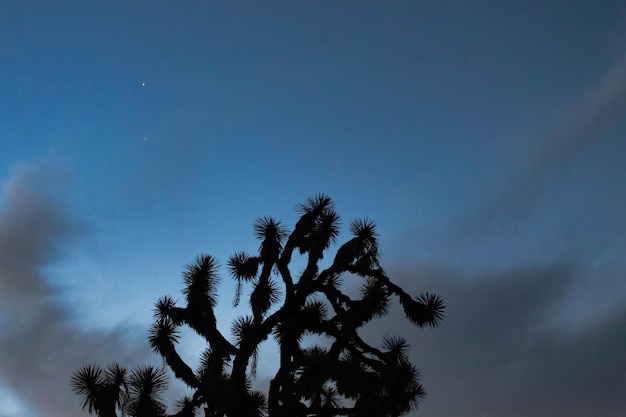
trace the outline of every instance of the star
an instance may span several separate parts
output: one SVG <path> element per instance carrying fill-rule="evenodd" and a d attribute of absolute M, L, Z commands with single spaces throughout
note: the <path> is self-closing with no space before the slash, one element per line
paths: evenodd
<path fill-rule="evenodd" d="M 147 85 L 145 84 L 147 83 L 143 82 L 141 83 L 142 87 L 145 87 Z"/>

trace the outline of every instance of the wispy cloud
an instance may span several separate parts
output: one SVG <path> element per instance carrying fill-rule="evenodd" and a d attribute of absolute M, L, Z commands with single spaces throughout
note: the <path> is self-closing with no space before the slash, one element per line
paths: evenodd
<path fill-rule="evenodd" d="M 561 119 L 538 140 L 529 141 L 527 145 L 520 147 L 518 160 L 514 161 L 511 168 L 515 169 L 515 175 L 494 181 L 500 181 L 499 187 L 484 200 L 477 210 L 462 220 L 462 224 L 455 225 L 455 229 L 468 228 L 475 234 L 498 231 L 517 224 L 518 220 L 534 210 L 542 197 L 545 183 L 569 162 L 584 152 L 602 144 L 609 138 L 617 136 L 606 133 L 626 118 L 626 56 L 624 56 L 602 77 L 595 82 L 580 96 L 579 100 L 566 108 Z"/>
<path fill-rule="evenodd" d="M 82 415 L 77 397 L 72 394 L 69 384 L 71 373 L 79 367 L 92 362 L 106 364 L 109 360 L 131 365 L 153 359 L 145 342 L 145 329 L 121 328 L 105 331 L 80 329 L 73 324 L 71 316 L 61 303 L 56 290 L 47 280 L 46 271 L 64 257 L 64 249 L 82 235 L 83 227 L 69 215 L 65 207 L 55 197 L 55 192 L 63 185 L 62 170 L 49 164 L 41 167 L 20 166 L 14 169 L 11 177 L 4 185 L 4 195 L 0 219 L 0 353 L 0 384 L 9 388 L 32 414 L 50 417 L 75 416 Z M 14 415 L 14 410 L 3 409 L 6 405 L 0 405 L 0 415 Z"/>

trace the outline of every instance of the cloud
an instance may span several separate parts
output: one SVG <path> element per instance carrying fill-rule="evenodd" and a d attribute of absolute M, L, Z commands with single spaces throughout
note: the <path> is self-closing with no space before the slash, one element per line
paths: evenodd
<path fill-rule="evenodd" d="M 586 151 L 610 141 L 611 136 L 620 139 L 621 135 L 611 135 L 611 130 L 626 118 L 626 55 L 623 55 L 610 70 L 589 87 L 587 92 L 581 95 L 577 102 L 567 108 L 561 120 L 550 130 L 537 141 L 530 140 L 517 152 L 520 156 L 519 160 L 511 162 L 511 166 L 516 172 L 516 176 L 503 178 L 498 187 L 483 200 L 479 208 L 455 225 L 454 229 L 464 228 L 474 236 L 488 232 L 500 232 L 519 225 L 522 220 L 537 207 L 544 196 L 546 183 L 569 163 Z"/>
<path fill-rule="evenodd" d="M 413 362 L 421 369 L 428 396 L 414 416 L 427 415 L 431 417 L 468 416 L 499 417 L 504 415 L 514 417 L 566 415 L 572 417 L 595 415 L 615 417 L 624 415 L 623 393 L 626 388 L 626 358 L 622 353 L 626 348 L 626 309 L 620 307 L 599 315 L 587 315 L 584 321 L 563 320 L 560 313 L 567 300 L 579 272 L 569 264 L 550 265 L 503 270 L 478 277 L 446 272 L 439 268 L 419 268 L 396 270 L 392 275 L 398 283 L 413 292 L 428 290 L 439 293 L 446 300 L 447 310 L 445 319 L 438 329 L 415 329 L 404 318 L 399 309 L 387 318 L 367 328 L 364 336 L 374 341 L 386 334 L 404 335 L 411 341 Z M 417 285 L 414 277 L 427 277 Z"/>
<path fill-rule="evenodd" d="M 4 185 L 4 198 L 0 213 L 0 353 L 0 387 L 4 386 L 15 395 L 33 415 L 44 415 L 48 417 L 77 416 L 82 415 L 77 397 L 72 394 L 69 384 L 71 372 L 88 363 L 106 363 L 113 360 L 129 366 L 151 357 L 145 336 L 145 329 L 121 328 L 104 331 L 80 329 L 72 323 L 71 316 L 61 303 L 58 292 L 48 281 L 46 272 L 65 256 L 65 251 L 83 235 L 84 229 L 68 212 L 55 196 L 67 178 L 58 166 L 45 165 L 38 167 L 21 166 L 14 169 L 11 177 Z M 0 415 L 15 415 L 13 410 L 2 409 L 5 405 L 0 405 Z"/>
<path fill-rule="evenodd" d="M 411 292 L 432 291 L 443 296 L 447 307 L 446 317 L 440 328 L 415 330 L 404 318 L 399 310 L 391 317 L 367 329 L 366 336 L 375 340 L 388 333 L 407 336 L 413 348 L 411 358 L 423 372 L 423 381 L 429 395 L 415 416 L 446 417 L 452 416 L 513 417 L 566 415 L 570 417 L 597 415 L 614 417 L 626 415 L 623 393 L 626 387 L 626 312 L 621 295 L 624 289 L 622 253 L 626 242 L 623 215 L 616 208 L 623 207 L 625 200 L 620 192 L 622 165 L 606 176 L 600 171 L 614 160 L 603 155 L 602 164 L 587 165 L 585 175 L 569 177 L 568 167 L 587 151 L 612 146 L 612 128 L 622 123 L 626 112 L 626 60 L 622 60 L 595 84 L 557 127 L 543 137 L 536 147 L 522 153 L 518 169 L 508 176 L 503 176 L 475 210 L 432 233 L 418 245 L 428 250 L 435 244 L 435 256 L 412 256 L 413 264 L 389 269 L 394 280 Z M 403 245 L 415 248 L 415 238 L 404 238 Z"/>

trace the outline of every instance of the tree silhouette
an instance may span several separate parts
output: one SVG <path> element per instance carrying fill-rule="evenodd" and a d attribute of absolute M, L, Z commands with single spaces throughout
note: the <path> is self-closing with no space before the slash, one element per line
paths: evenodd
<path fill-rule="evenodd" d="M 350 227 L 352 238 L 339 247 L 330 266 L 320 271 L 319 263 L 338 236 L 340 220 L 330 197 L 320 194 L 299 205 L 300 217 L 290 235 L 281 222 L 271 217 L 261 217 L 254 225 L 254 234 L 261 242 L 257 255 L 238 252 L 231 256 L 226 266 L 236 285 L 235 305 L 239 304 L 245 286 L 251 287 L 248 300 L 252 315 L 240 317 L 232 323 L 232 342 L 218 330 L 215 309 L 217 301 L 218 265 L 213 256 L 201 254 L 183 271 L 185 306 L 178 306 L 172 297 L 164 296 L 155 303 L 155 321 L 149 331 L 149 340 L 152 347 L 164 360 L 176 376 L 192 389 L 193 395 L 179 400 L 177 417 L 191 416 L 202 407 L 206 417 L 247 417 L 267 415 L 271 417 L 328 416 L 401 416 L 416 406 L 426 393 L 419 381 L 419 371 L 407 358 L 408 341 L 401 337 L 385 337 L 377 348 L 360 338 L 358 330 L 367 323 L 388 313 L 392 297 L 397 298 L 408 320 L 418 327 L 436 327 L 443 317 L 444 305 L 438 296 L 426 293 L 414 298 L 390 280 L 379 264 L 378 240 L 375 224 L 367 219 L 353 221 Z M 91 364 L 76 371 L 72 379 L 73 390 L 83 399 L 83 408 L 102 417 L 117 416 L 116 412 L 132 416 L 166 416 L 166 409 L 160 397 L 166 383 L 164 372 L 152 367 L 139 367 L 129 372 L 114 364 L 104 370 Z M 266 394 L 252 388 L 261 343 L 271 336 L 276 340 L 280 355 L 278 367 Z M 180 326 L 188 326 L 207 341 L 207 348 L 201 355 L 199 369 L 194 370 L 178 355 L 177 348 Z M 362 281 L 360 297 L 349 297 L 342 288 L 342 280 L 345 276 Z M 294 277 L 289 267 L 295 250 L 306 258 L 304 269 Z M 318 335 L 318 341 L 305 347 L 302 342 L 305 335 Z"/>

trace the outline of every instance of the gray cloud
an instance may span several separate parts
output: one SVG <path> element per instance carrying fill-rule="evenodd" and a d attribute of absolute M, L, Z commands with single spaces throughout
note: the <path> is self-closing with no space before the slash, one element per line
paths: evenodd
<path fill-rule="evenodd" d="M 626 309 L 618 308 L 599 314 L 586 314 L 579 320 L 567 320 L 560 314 L 578 277 L 578 269 L 566 264 L 492 272 L 481 277 L 442 272 L 436 268 L 419 268 L 394 271 L 395 280 L 414 292 L 429 290 L 439 293 L 446 301 L 447 313 L 442 325 L 436 329 L 417 330 L 406 322 L 400 311 L 367 329 L 365 336 L 374 340 L 386 334 L 405 335 L 413 347 L 411 358 L 421 369 L 428 396 L 415 415 L 427 415 L 431 417 L 470 416 L 493 417 L 506 415 L 514 417 L 566 415 L 572 417 L 599 415 L 610 417 L 622 416 L 626 412 L 623 397 L 626 381 Z M 417 283 L 414 277 L 429 277 Z"/>
<path fill-rule="evenodd" d="M 5 183 L 3 205 L 0 214 L 0 352 L 0 384 L 10 389 L 34 415 L 45 415 L 49 417 L 60 417 L 85 415 L 80 410 L 78 399 L 71 393 L 69 382 L 72 371 L 88 363 L 106 364 L 110 360 L 129 365 L 151 359 L 145 336 L 145 329 L 123 328 L 104 331 L 79 329 L 72 321 L 71 317 L 60 301 L 57 291 L 46 279 L 46 270 L 64 257 L 64 250 L 79 238 L 84 230 L 55 198 L 55 193 L 64 182 L 62 171 L 52 166 L 37 168 L 23 166 L 15 169 L 9 181 Z M 12 415 L 10 410 L 3 410 L 0 404 L 0 414 Z"/>

